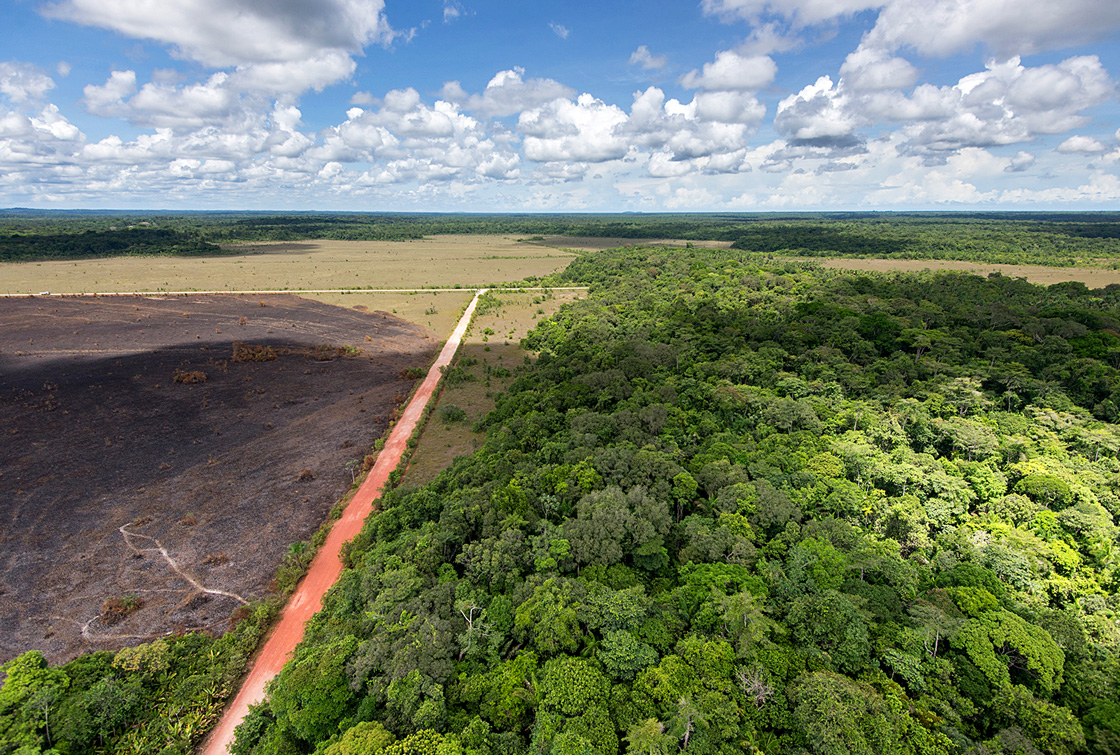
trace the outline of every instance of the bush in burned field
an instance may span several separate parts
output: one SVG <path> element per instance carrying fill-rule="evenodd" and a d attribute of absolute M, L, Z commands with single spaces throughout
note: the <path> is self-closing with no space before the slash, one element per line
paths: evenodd
<path fill-rule="evenodd" d="M 401 371 L 399 374 L 400 378 L 406 380 L 413 380 L 421 378 L 424 376 L 425 372 L 422 368 L 416 367 L 411 367 Z"/>
<path fill-rule="evenodd" d="M 247 606 L 243 605 L 234 610 L 229 619 L 229 626 L 230 630 L 237 628 L 237 626 L 252 615 L 251 609 Z"/>
<path fill-rule="evenodd" d="M 173 376 L 173 381 L 182 384 L 197 384 L 206 382 L 208 378 L 207 373 L 200 371 L 192 371 L 176 370 Z"/>
<path fill-rule="evenodd" d="M 277 352 L 272 346 L 251 344 L 238 341 L 234 341 L 232 347 L 233 353 L 231 359 L 232 362 L 262 362 L 275 360 L 277 357 Z"/>
<path fill-rule="evenodd" d="M 358 347 L 350 346 L 336 346 L 328 343 L 317 346 L 314 350 L 314 355 L 318 361 L 330 361 L 335 358 L 350 357 L 356 356 L 362 352 Z"/>
<path fill-rule="evenodd" d="M 103 604 L 100 618 L 108 626 L 116 625 L 143 606 L 143 600 L 132 594 L 118 596 L 107 599 Z"/>

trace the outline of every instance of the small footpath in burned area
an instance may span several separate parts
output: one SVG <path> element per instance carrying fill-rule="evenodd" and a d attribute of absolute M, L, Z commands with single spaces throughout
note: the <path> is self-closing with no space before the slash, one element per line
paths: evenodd
<path fill-rule="evenodd" d="M 439 343 L 426 330 L 390 315 L 345 309 L 287 295 L 243 297 L 196 296 L 0 299 L 0 662 L 32 648 L 59 662 L 91 649 L 111 649 L 192 628 L 223 632 L 241 602 L 263 596 L 290 543 L 308 539 L 352 482 L 352 475 L 413 385 L 405 371 L 428 365 Z"/>

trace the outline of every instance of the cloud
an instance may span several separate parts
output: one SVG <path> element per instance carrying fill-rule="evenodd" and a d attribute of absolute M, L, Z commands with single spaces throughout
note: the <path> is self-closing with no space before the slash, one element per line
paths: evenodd
<path fill-rule="evenodd" d="M 396 90 L 388 92 L 383 99 L 384 105 L 378 112 L 365 115 L 367 122 L 382 126 L 401 139 L 418 139 L 426 142 L 450 137 L 467 132 L 480 132 L 481 124 L 474 119 L 460 112 L 454 104 L 439 100 L 432 107 L 422 102 L 417 91 L 410 88 L 406 90 Z"/>
<path fill-rule="evenodd" d="M 767 56 L 741 56 L 736 51 L 727 50 L 718 53 L 714 62 L 705 64 L 701 71 L 693 70 L 681 77 L 681 84 L 687 88 L 698 88 L 723 91 L 742 90 L 757 91 L 767 86 L 773 81 L 777 71 L 777 67 L 773 60 Z"/>
<path fill-rule="evenodd" d="M 480 175 L 490 178 L 507 180 L 517 178 L 520 174 L 520 156 L 512 152 L 503 154 L 499 152 L 493 152 L 479 162 L 475 168 L 476 172 Z"/>
<path fill-rule="evenodd" d="M 981 148 L 967 148 L 947 159 L 943 165 L 932 168 L 923 165 L 920 158 L 910 157 L 894 164 L 897 170 L 882 181 L 882 188 L 868 193 L 869 200 L 876 204 L 913 205 L 991 205 L 999 200 L 999 191 L 994 189 L 985 190 L 979 186 L 1002 173 L 1008 163 Z"/>
<path fill-rule="evenodd" d="M 1095 56 L 1080 56 L 1057 63 L 1030 68 L 1022 66 L 1017 57 L 1003 63 L 990 63 L 985 71 L 965 76 L 953 87 L 918 87 L 913 97 L 898 101 L 897 108 L 890 108 L 881 114 L 903 121 L 915 120 L 904 128 L 915 144 L 937 150 L 954 150 L 969 146 L 989 146 L 1029 141 L 1037 135 L 1061 133 L 1087 124 L 1090 120 L 1082 112 L 1107 101 L 1114 95 L 1115 86 Z"/>
<path fill-rule="evenodd" d="M 1061 142 L 1056 149 L 1057 152 L 1065 154 L 1099 154 L 1107 151 L 1108 147 L 1095 138 L 1082 135 L 1074 135 Z"/>
<path fill-rule="evenodd" d="M 756 125 L 764 118 L 766 110 L 765 106 L 754 97 L 745 92 L 718 91 L 714 92 L 703 91 L 696 94 L 693 101 L 695 115 L 698 120 L 722 123 Z"/>
<path fill-rule="evenodd" d="M 869 10 L 880 10 L 875 26 L 865 37 L 864 45 L 888 50 L 909 47 L 925 55 L 940 56 L 969 51 L 980 44 L 1002 58 L 1086 44 L 1109 38 L 1120 28 L 1120 4 L 1110 0 L 1070 0 L 1061 4 L 1048 0 L 701 0 L 702 11 L 726 22 L 747 21 L 755 25 L 772 16 L 785 19 L 796 27 L 817 25 Z"/>
<path fill-rule="evenodd" d="M 827 76 L 822 76 L 813 84 L 805 87 L 798 93 L 785 98 L 779 103 L 774 122 L 775 130 L 795 143 L 802 142 L 816 146 L 824 146 L 831 143 L 841 146 L 850 146 L 854 132 L 864 121 L 856 109 L 851 106 L 850 98 Z"/>
<path fill-rule="evenodd" d="M 701 6 L 705 14 L 717 16 L 726 22 L 743 20 L 753 22 L 766 15 L 775 15 L 787 18 L 799 25 L 810 25 L 882 6 L 886 0 L 702 0 Z"/>
<path fill-rule="evenodd" d="M 776 23 L 775 22 L 753 24 L 750 36 L 738 47 L 738 51 L 749 56 L 768 55 L 777 52 L 785 52 L 800 48 L 804 42 L 796 35 L 788 33 Z"/>
<path fill-rule="evenodd" d="M 176 46 L 181 56 L 211 67 L 225 67 L 265 62 L 292 61 L 314 58 L 327 49 L 357 52 L 368 43 L 392 41 L 393 33 L 382 13 L 384 0 L 183 0 L 154 4 L 145 0 L 62 0 L 45 7 L 44 13 L 51 17 L 112 30 L 133 38 L 154 40 Z"/>
<path fill-rule="evenodd" d="M 454 0 L 445 0 L 442 11 L 444 23 L 450 23 L 456 20 L 462 16 L 464 11 L 462 5 Z"/>
<path fill-rule="evenodd" d="M 123 100 L 136 92 L 136 75 L 134 71 L 112 71 L 106 83 L 102 85 L 87 85 L 83 90 L 85 107 L 92 114 L 104 116 L 110 116 L 123 115 L 128 111 Z"/>
<path fill-rule="evenodd" d="M 667 56 L 663 55 L 653 55 L 646 45 L 641 45 L 630 55 L 629 62 L 632 65 L 638 65 L 647 70 L 657 70 L 662 68 L 667 64 L 668 60 Z"/>
<path fill-rule="evenodd" d="M 1115 85 L 1096 56 L 1078 56 L 1060 62 L 1031 68 L 1021 67 L 1018 58 L 1013 58 L 1006 66 L 1011 69 L 1006 102 L 1014 109 L 1020 110 L 1032 129 L 1041 133 L 1058 133 L 1077 127 L 1088 119 L 1080 115 L 1081 111 L 1103 103 L 1116 94 Z"/>
<path fill-rule="evenodd" d="M 178 128 L 187 130 L 205 127 L 217 127 L 239 117 L 248 115 L 240 97 L 229 85 L 230 75 L 223 72 L 215 73 L 205 81 L 179 86 L 171 83 L 149 82 L 136 91 L 136 73 L 114 71 L 105 85 L 87 86 L 84 91 L 86 108 L 92 113 L 105 116 L 112 115 L 126 117 L 135 124 L 144 126 Z"/>
<path fill-rule="evenodd" d="M 465 101 L 464 107 L 485 117 L 504 117 L 517 114 L 540 106 L 553 100 L 569 98 L 575 94 L 575 90 L 551 79 L 532 78 L 527 80 L 523 79 L 524 69 L 518 68 L 501 71 L 490 80 L 482 93 L 467 97 L 458 82 L 448 82 L 444 88 L 445 99 L 452 101 Z"/>
<path fill-rule="evenodd" d="M 1054 64 L 1025 68 L 1016 57 L 1004 62 L 990 62 L 985 70 L 962 77 L 954 86 L 920 85 L 908 94 L 887 84 L 904 85 L 911 77 L 909 64 L 862 47 L 846 59 L 840 81 L 835 84 L 827 75 L 778 103 L 774 128 L 794 144 L 851 146 L 860 140 L 859 131 L 879 123 L 902 123 L 899 133 L 912 151 L 939 155 L 971 147 L 984 147 L 1028 142 L 1040 135 L 1060 133 L 1088 124 L 1084 111 L 1110 100 L 1116 88 L 1095 56 L 1079 56 Z"/>
<path fill-rule="evenodd" d="M 85 144 L 80 153 L 82 163 L 103 166 L 110 164 L 131 165 L 142 165 L 161 160 L 166 161 L 167 157 L 173 153 L 172 136 L 167 130 L 152 135 L 144 134 L 131 143 L 125 143 L 119 136 L 111 135 L 97 142 Z"/>
<path fill-rule="evenodd" d="M 1017 188 L 1004 190 L 1000 195 L 1000 201 L 1010 204 L 1041 205 L 1046 206 L 1058 204 L 1100 205 L 1112 209 L 1120 199 L 1120 178 L 1111 174 L 1097 172 L 1091 175 L 1086 183 L 1075 186 L 1065 186 L 1040 189 Z"/>
<path fill-rule="evenodd" d="M 50 176 L 64 181 L 67 173 L 73 174 L 77 171 L 72 164 L 71 156 L 84 144 L 84 136 L 80 130 L 66 119 L 55 105 L 49 104 L 30 114 L 14 111 L 0 112 L 0 181 L 17 183 L 40 180 Z M 70 175 L 69 180 L 80 179 L 80 175 Z"/>
<path fill-rule="evenodd" d="M 1120 4 L 1110 0 L 1069 0 L 1059 3 L 1048 0 L 890 0 L 879 15 L 875 27 L 866 35 L 865 44 L 891 49 L 906 45 L 926 55 L 944 56 L 957 52 L 967 52 L 979 44 L 986 46 L 998 56 L 1005 57 L 1085 44 L 1106 38 L 1120 29 Z"/>
<path fill-rule="evenodd" d="M 55 83 L 52 78 L 36 66 L 28 63 L 18 62 L 0 62 L 0 93 L 13 103 L 20 104 L 31 101 L 38 101 L 43 99 L 48 91 L 55 87 Z"/>
<path fill-rule="evenodd" d="M 297 61 L 284 61 L 268 62 L 239 67 L 231 74 L 230 84 L 238 90 L 276 96 L 288 93 L 297 94 L 309 90 L 321 91 L 328 86 L 350 76 L 356 68 L 356 63 L 350 55 L 340 51 L 327 51 L 320 55 Z"/>
<path fill-rule="evenodd" d="M 322 145 L 310 149 L 302 156 L 318 165 L 368 162 L 375 164 L 363 176 L 363 183 L 407 183 L 413 181 L 438 181 L 495 179 L 508 180 L 518 176 L 521 157 L 500 135 L 490 135 L 482 123 L 461 111 L 455 103 L 442 100 L 427 104 L 415 89 L 387 91 L 379 109 L 367 111 L 357 107 L 349 109 L 346 122 L 323 132 Z"/>
<path fill-rule="evenodd" d="M 555 22 L 549 22 L 550 29 L 561 39 L 567 39 L 570 34 L 570 30 L 565 26 Z"/>
<path fill-rule="evenodd" d="M 615 133 L 629 143 L 652 151 L 647 167 L 649 175 L 664 177 L 698 172 L 715 173 L 734 173 L 750 168 L 744 161 L 744 146 L 750 133 L 765 115 L 765 107 L 747 92 L 698 92 L 690 103 L 682 103 L 675 99 L 666 100 L 663 91 L 656 87 L 650 87 L 636 94 L 628 119 L 615 127 Z"/>
<path fill-rule="evenodd" d="M 917 79 L 917 71 L 909 62 L 901 58 L 893 57 L 879 49 L 861 46 L 848 55 L 840 69 L 840 73 L 849 88 L 858 91 L 878 91 L 910 88 Z"/>
<path fill-rule="evenodd" d="M 371 43 L 388 44 L 396 35 L 383 15 L 383 0 L 178 0 L 156 4 L 146 0 L 62 0 L 46 5 L 42 11 L 47 16 L 114 31 L 135 39 L 149 39 L 172 46 L 176 55 L 217 69 L 237 68 L 243 86 L 260 86 L 270 91 L 300 92 L 308 88 L 318 89 L 350 75 L 354 67 L 352 56 Z"/>
<path fill-rule="evenodd" d="M 518 121 L 518 129 L 524 136 L 523 146 L 525 158 L 537 162 L 601 162 L 622 158 L 630 150 L 627 141 L 616 133 L 616 127 L 626 122 L 627 115 L 616 106 L 607 104 L 588 94 L 582 94 L 574 101 L 561 99 L 522 113 Z"/>
<path fill-rule="evenodd" d="M 1009 163 L 1004 170 L 1010 173 L 1027 171 L 1035 163 L 1036 159 L 1034 155 L 1024 151 L 1018 151 L 1014 157 L 1010 159 Z"/>

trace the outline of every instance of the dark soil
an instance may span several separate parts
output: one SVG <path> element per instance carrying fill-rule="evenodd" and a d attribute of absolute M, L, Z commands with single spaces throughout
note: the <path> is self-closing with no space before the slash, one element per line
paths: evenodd
<path fill-rule="evenodd" d="M 429 364 L 439 344 L 421 328 L 384 313 L 357 312 L 290 296 L 196 296 L 181 297 L 45 298 L 0 300 L 0 662 L 32 648 L 63 661 L 88 650 L 117 648 L 188 628 L 222 632 L 240 601 L 263 597 L 289 544 L 309 537 L 352 483 L 348 462 L 363 458 L 413 384 L 401 372 Z M 273 347 L 278 358 L 264 361 L 231 361 L 234 341 Z M 120 604 L 140 606 L 112 623 L 104 618 L 104 606 Z M 176 573 L 160 548 L 179 566 Z"/>

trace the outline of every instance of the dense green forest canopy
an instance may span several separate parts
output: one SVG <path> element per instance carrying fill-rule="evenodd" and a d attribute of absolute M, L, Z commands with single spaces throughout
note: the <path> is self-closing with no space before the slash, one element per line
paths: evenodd
<path fill-rule="evenodd" d="M 438 234 L 515 234 L 527 237 L 554 236 L 648 239 L 659 238 L 732 242 L 740 250 L 786 256 L 840 256 L 968 260 L 990 263 L 1035 264 L 1061 266 L 1120 267 L 1120 213 L 859 213 L 791 214 L 733 213 L 707 214 L 511 214 L 269 213 L 157 213 L 0 211 L 0 260 L 63 259 L 132 254 L 221 254 L 219 243 L 251 241 L 340 240 L 410 240 Z"/>
<path fill-rule="evenodd" d="M 347 568 L 269 696 L 239 729 L 238 754 L 411 755 L 818 753 L 1120 753 L 1120 426 L 1120 286 L 1093 291 L 1078 283 L 1039 288 L 1021 280 L 956 274 L 856 275 L 826 271 L 805 262 L 766 263 L 746 252 L 635 247 L 582 255 L 547 285 L 590 284 L 590 295 L 541 323 L 526 341 L 538 353 L 488 418 L 486 445 L 423 489 L 395 489 L 347 552 Z M 196 739 L 168 725 L 205 694 L 229 692 L 197 659 L 209 651 L 220 666 L 232 641 L 187 636 L 112 654 L 93 654 L 53 670 L 31 653 L 12 663 L 0 697 L 0 735 L 21 751 L 185 753 Z"/>

